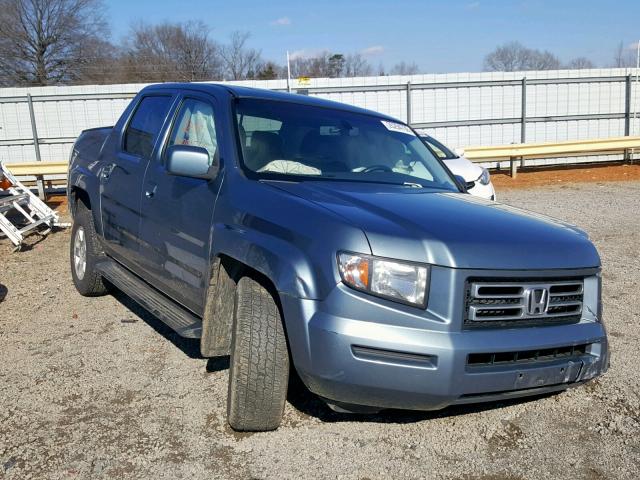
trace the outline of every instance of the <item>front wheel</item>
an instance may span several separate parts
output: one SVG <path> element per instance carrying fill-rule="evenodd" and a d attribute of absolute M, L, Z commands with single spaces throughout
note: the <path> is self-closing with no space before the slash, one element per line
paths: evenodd
<path fill-rule="evenodd" d="M 78 205 L 71 236 L 70 249 L 70 259 L 71 271 L 74 285 L 79 293 L 84 296 L 97 296 L 107 294 L 107 289 L 100 274 L 96 271 L 96 264 L 104 254 L 100 246 L 97 236 L 91 212 L 81 201 Z"/>
<path fill-rule="evenodd" d="M 265 287 L 251 277 L 242 277 L 237 285 L 230 369 L 227 411 L 229 423 L 234 430 L 249 431 L 266 431 L 276 429 L 281 423 L 287 392 L 289 372 L 289 357 L 284 329 L 279 309 L 274 298 Z"/>

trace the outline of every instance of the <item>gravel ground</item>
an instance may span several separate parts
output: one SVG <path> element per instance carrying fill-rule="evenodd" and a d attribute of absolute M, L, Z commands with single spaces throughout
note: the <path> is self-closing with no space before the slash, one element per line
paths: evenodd
<path fill-rule="evenodd" d="M 586 229 L 598 246 L 603 259 L 605 311 L 613 358 L 609 373 L 586 386 L 538 399 L 451 409 L 433 413 L 393 412 L 363 417 L 333 413 L 304 390 L 295 392 L 287 405 L 283 425 L 276 433 L 236 434 L 227 427 L 225 419 L 228 358 L 206 360 L 199 357 L 197 343 L 180 338 L 121 294 L 88 300 L 74 291 L 68 268 L 69 231 L 55 233 L 20 253 L 13 254 L 6 238 L 0 244 L 0 307 L 0 477 L 9 479 L 48 478 L 147 478 L 151 479 L 202 478 L 368 478 L 529 479 L 570 477 L 574 479 L 637 479 L 640 468 L 640 395 L 638 386 L 640 325 L 638 288 L 640 284 L 640 182 L 578 184 L 499 192 L 502 201 L 570 221 Z"/>

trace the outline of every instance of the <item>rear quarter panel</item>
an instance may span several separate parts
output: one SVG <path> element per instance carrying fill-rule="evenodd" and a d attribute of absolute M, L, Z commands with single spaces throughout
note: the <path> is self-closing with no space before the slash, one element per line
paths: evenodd
<path fill-rule="evenodd" d="M 114 127 L 103 127 L 83 131 L 73 145 L 70 161 L 68 177 L 68 193 L 71 207 L 70 211 L 73 216 L 75 212 L 72 196 L 79 189 L 84 191 L 88 195 L 94 216 L 98 215 L 96 207 L 99 205 L 99 188 L 98 175 L 101 153 L 104 145 L 112 131 Z M 94 218 L 95 226 L 99 226 L 98 218 Z"/>

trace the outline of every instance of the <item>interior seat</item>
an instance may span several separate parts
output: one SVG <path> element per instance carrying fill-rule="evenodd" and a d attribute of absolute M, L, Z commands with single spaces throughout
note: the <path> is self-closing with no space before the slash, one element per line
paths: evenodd
<path fill-rule="evenodd" d="M 283 146 L 281 137 L 277 133 L 262 131 L 255 131 L 251 136 L 251 145 L 247 150 L 247 154 L 245 160 L 246 165 L 252 170 L 257 171 L 269 163 L 274 160 L 283 159 Z"/>

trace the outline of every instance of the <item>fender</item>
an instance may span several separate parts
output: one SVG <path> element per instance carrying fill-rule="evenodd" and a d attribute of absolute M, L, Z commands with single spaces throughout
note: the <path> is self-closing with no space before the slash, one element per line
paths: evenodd
<path fill-rule="evenodd" d="M 98 236 L 102 238 L 102 227 L 99 211 L 99 184 L 97 176 L 91 171 L 84 166 L 74 165 L 69 173 L 68 185 L 69 205 L 73 206 L 71 195 L 77 190 L 81 190 L 89 197 L 94 223 Z M 75 216 L 75 208 L 70 208 L 71 215 Z"/>
<path fill-rule="evenodd" d="M 270 279 L 278 293 L 298 298 L 320 300 L 326 297 L 340 280 L 335 257 L 338 250 L 344 250 L 371 253 L 369 243 L 364 232 L 327 208 L 266 183 L 242 178 L 234 172 L 228 172 L 235 175 L 234 181 L 225 182 L 217 199 L 212 226 L 212 239 L 210 265 L 219 256 L 226 255 L 250 267 Z"/>
<path fill-rule="evenodd" d="M 303 252 L 293 244 L 276 237 L 257 230 L 245 230 L 236 226 L 221 224 L 216 224 L 216 248 L 215 256 L 225 255 L 255 270 L 271 280 L 279 293 L 307 299 L 318 299 L 322 296 L 314 270 Z"/>
<path fill-rule="evenodd" d="M 68 190 L 69 200 L 72 200 L 71 196 L 75 188 L 84 191 L 91 203 L 96 231 L 101 238 L 102 235 L 102 225 L 100 219 L 99 199 L 100 189 L 98 174 L 101 164 L 100 160 L 103 148 L 108 139 L 113 131 L 113 127 L 103 127 L 84 130 L 73 145 L 68 174 Z M 74 215 L 75 211 L 71 208 L 71 214 Z"/>
<path fill-rule="evenodd" d="M 203 357 L 230 355 L 234 314 L 236 285 L 247 268 L 256 271 L 272 283 L 278 297 L 289 296 L 300 298 L 318 298 L 319 290 L 310 265 L 305 259 L 302 252 L 291 245 L 257 231 L 248 231 L 225 225 L 217 225 L 216 243 L 217 251 L 212 263 L 210 279 L 207 291 L 203 316 L 201 351 Z"/>
<path fill-rule="evenodd" d="M 369 253 L 370 247 L 363 231 L 350 225 L 333 213 L 306 200 L 263 184 L 247 182 L 247 190 L 235 189 L 231 191 L 222 187 L 216 205 L 212 227 L 211 266 L 210 282 L 206 293 L 201 348 L 202 356 L 229 355 L 235 300 L 235 286 L 245 269 L 251 269 L 269 281 L 279 300 L 286 298 L 321 300 L 340 282 L 335 256 L 338 248 Z M 300 329 L 294 320 L 284 315 L 287 329 L 292 332 Z M 283 216 L 278 211 L 289 210 L 292 214 Z"/>

